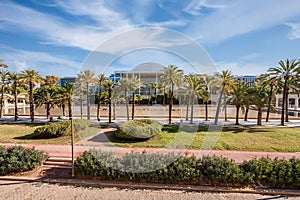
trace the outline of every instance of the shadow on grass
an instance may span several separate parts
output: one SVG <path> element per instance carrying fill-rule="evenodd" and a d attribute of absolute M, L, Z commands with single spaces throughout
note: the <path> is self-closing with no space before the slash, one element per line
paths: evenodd
<path fill-rule="evenodd" d="M 36 127 L 45 125 L 50 123 L 48 122 L 0 122 L 0 124 L 5 125 L 15 126 L 16 125 L 31 127 Z"/>
<path fill-rule="evenodd" d="M 228 127 L 223 127 L 222 132 L 225 132 L 240 133 L 246 132 L 251 133 L 257 133 L 268 132 L 272 132 L 272 130 L 267 128 L 257 127 L 252 127 L 248 126 L 250 127 L 240 126 L 229 126 L 231 127 L 226 126 Z"/>

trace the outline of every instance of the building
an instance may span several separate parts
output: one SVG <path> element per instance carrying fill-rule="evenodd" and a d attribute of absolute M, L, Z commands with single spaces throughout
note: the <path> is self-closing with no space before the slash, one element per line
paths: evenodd
<path fill-rule="evenodd" d="M 239 81 L 243 81 L 247 86 L 253 86 L 255 84 L 256 80 L 256 76 L 253 76 L 245 75 L 243 76 L 236 76 L 235 79 Z"/>
<path fill-rule="evenodd" d="M 67 82 L 75 83 L 76 81 L 76 77 L 62 77 L 64 78 L 60 78 L 59 83 L 58 82 L 59 86 L 63 86 L 61 87 L 65 86 L 65 84 L 69 83 Z"/>

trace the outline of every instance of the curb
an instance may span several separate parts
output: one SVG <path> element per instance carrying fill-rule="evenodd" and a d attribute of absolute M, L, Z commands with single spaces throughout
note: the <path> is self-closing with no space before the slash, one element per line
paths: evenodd
<path fill-rule="evenodd" d="M 33 182 L 37 182 L 55 184 L 80 185 L 86 186 L 105 187 L 113 187 L 135 189 L 139 189 L 162 190 L 171 190 L 200 192 L 221 193 L 245 193 L 249 194 L 272 195 L 277 195 L 296 196 L 300 196 L 300 190 L 293 190 L 271 189 L 261 189 L 257 188 L 249 189 L 230 187 L 206 186 L 183 185 L 167 184 L 144 183 L 126 182 L 118 182 L 104 181 L 94 180 L 72 179 L 64 179 L 42 178 L 23 177 L 5 176 L 0 176 L 0 181 L 16 181 Z"/>

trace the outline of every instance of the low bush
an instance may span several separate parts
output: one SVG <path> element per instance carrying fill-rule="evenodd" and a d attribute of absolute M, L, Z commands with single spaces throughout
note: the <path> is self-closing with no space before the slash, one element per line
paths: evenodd
<path fill-rule="evenodd" d="M 154 120 L 146 119 L 142 119 L 140 120 L 133 120 L 127 121 L 121 124 L 114 133 L 114 137 L 118 139 L 133 140 L 138 140 L 136 141 L 142 140 L 146 140 L 155 136 L 159 133 L 161 132 L 162 126 L 160 123 Z"/>
<path fill-rule="evenodd" d="M 8 148 L 2 147 L 0 147 L 0 175 L 6 175 L 31 170 L 39 166 L 47 159 L 47 155 L 34 149 L 28 149 L 21 146 L 15 146 L 13 147 Z"/>
<path fill-rule="evenodd" d="M 53 123 L 37 128 L 32 134 L 28 136 L 28 138 L 33 139 L 43 139 L 56 138 L 62 136 L 66 136 L 71 135 L 71 123 L 68 119 L 68 121 L 59 122 L 57 123 Z M 75 119 L 73 125 L 74 123 L 74 132 L 78 132 L 78 131 L 87 129 L 90 124 L 91 124 L 90 120 L 79 119 Z"/>
<path fill-rule="evenodd" d="M 269 187 L 284 188 L 299 188 L 300 184 L 300 159 L 281 160 L 279 159 L 272 160 L 268 158 L 254 159 L 238 165 L 232 160 L 226 158 L 213 156 L 213 157 L 206 156 L 202 158 L 188 157 L 172 154 L 127 153 L 121 158 L 117 158 L 110 152 L 103 152 L 94 150 L 85 153 L 75 161 L 75 174 L 80 177 L 90 177 L 98 179 L 107 180 L 134 181 L 172 183 L 190 184 L 201 185 L 201 184 L 246 186 L 255 184 L 262 185 Z"/>

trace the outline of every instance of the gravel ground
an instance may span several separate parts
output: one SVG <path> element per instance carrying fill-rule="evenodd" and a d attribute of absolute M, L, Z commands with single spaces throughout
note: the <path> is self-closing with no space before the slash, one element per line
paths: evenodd
<path fill-rule="evenodd" d="M 128 199 L 132 200 L 149 199 L 168 199 L 172 200 L 181 199 L 181 200 L 188 199 L 186 200 L 195 199 L 208 199 L 212 200 L 216 199 L 227 200 L 233 200 L 272 199 L 291 199 L 293 200 L 300 199 L 300 197 L 271 196 L 265 196 L 253 194 L 246 194 L 210 193 L 188 192 L 179 191 L 161 190 L 136 190 L 113 188 L 105 188 L 91 187 L 75 186 L 51 184 L 39 183 L 26 183 L 22 182 L 0 181 L 0 199 L 17 200 L 21 199 L 22 200 L 47 199 L 51 200 L 64 199 L 82 199 L 86 200 L 93 199 Z"/>

